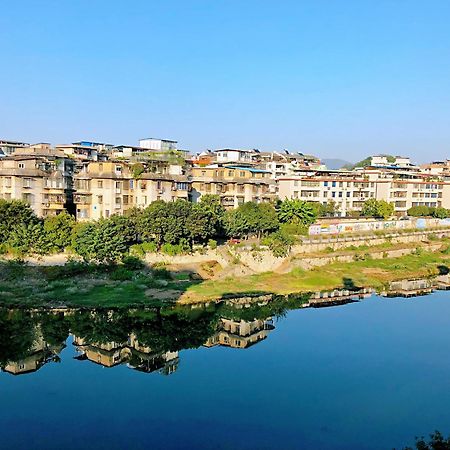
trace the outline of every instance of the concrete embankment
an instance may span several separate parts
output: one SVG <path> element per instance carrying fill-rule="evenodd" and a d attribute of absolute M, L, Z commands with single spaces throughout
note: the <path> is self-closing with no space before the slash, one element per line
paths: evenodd
<path fill-rule="evenodd" d="M 427 230 L 404 233 L 392 233 L 381 236 L 374 234 L 368 235 L 337 237 L 303 238 L 301 242 L 292 247 L 289 255 L 285 257 L 275 257 L 267 247 L 254 245 L 226 245 L 187 255 L 172 256 L 161 253 L 150 253 L 145 255 L 145 262 L 149 265 L 163 265 L 170 269 L 187 271 L 199 274 L 201 278 L 223 279 L 227 277 L 239 277 L 257 273 L 269 272 L 286 273 L 296 268 L 307 270 L 335 262 L 350 262 L 367 255 L 374 259 L 393 258 L 410 254 L 416 251 L 417 246 L 429 251 L 437 251 L 441 245 L 441 239 L 450 237 L 450 229 L 446 230 Z M 68 259 L 70 255 L 60 254 L 38 258 L 27 258 L 27 262 L 33 265 L 63 265 Z"/>

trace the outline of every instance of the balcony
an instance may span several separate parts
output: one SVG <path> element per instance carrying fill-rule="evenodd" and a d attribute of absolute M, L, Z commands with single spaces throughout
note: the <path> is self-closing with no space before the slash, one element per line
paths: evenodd
<path fill-rule="evenodd" d="M 91 197 L 89 196 L 75 195 L 74 198 L 74 203 L 78 204 L 83 205 L 91 204 Z"/>

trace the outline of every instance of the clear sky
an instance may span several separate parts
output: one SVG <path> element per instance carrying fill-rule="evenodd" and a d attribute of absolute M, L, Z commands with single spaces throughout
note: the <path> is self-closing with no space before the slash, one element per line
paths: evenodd
<path fill-rule="evenodd" d="M 64 143 L 80 140 L 96 140 L 117 144 L 136 144 L 139 138 L 152 136 L 179 140 L 181 146 L 193 152 L 225 146 L 273 150 L 285 148 L 329 157 L 357 160 L 374 153 L 409 154 L 417 161 L 450 157 L 450 0 L 444 0 L 158 0 L 82 0 L 28 1 L 0 0 L 0 138 L 30 142 Z"/>

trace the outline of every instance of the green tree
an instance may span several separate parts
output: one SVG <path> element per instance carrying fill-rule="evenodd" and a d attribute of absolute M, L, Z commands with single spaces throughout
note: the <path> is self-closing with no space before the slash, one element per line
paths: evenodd
<path fill-rule="evenodd" d="M 436 218 L 443 219 L 450 217 L 450 212 L 448 209 L 440 207 L 436 208 L 432 211 L 432 216 Z"/>
<path fill-rule="evenodd" d="M 335 217 L 339 212 L 339 208 L 337 204 L 332 199 L 331 201 L 321 204 L 320 205 L 318 209 L 318 216 L 321 217 Z"/>
<path fill-rule="evenodd" d="M 364 202 L 362 210 L 361 215 L 365 217 L 372 217 L 376 218 L 387 219 L 393 215 L 394 211 L 394 205 L 383 200 L 378 200 L 371 198 Z"/>
<path fill-rule="evenodd" d="M 13 230 L 23 225 L 27 226 L 31 224 L 37 224 L 39 221 L 29 205 L 23 201 L 15 200 L 8 200 L 0 199 L 0 243 L 7 242 Z"/>
<path fill-rule="evenodd" d="M 414 217 L 418 217 L 429 216 L 430 214 L 430 208 L 427 206 L 423 205 L 421 206 L 414 206 L 408 209 L 407 214 L 410 216 Z"/>
<path fill-rule="evenodd" d="M 154 239 L 159 247 L 165 243 L 172 244 L 177 244 L 184 240 L 192 241 L 200 236 L 203 231 L 198 229 L 203 227 L 202 223 L 203 219 L 199 218 L 198 222 L 194 221 L 191 216 L 193 209 L 193 204 L 180 199 L 174 202 L 154 201 L 143 212 L 139 224 L 139 228 L 140 236 L 145 240 L 150 240 Z M 192 231 L 189 228 L 190 225 L 194 227 Z"/>
<path fill-rule="evenodd" d="M 100 219 L 99 221 L 82 224 L 78 224 L 75 229 L 72 242 L 74 250 L 86 261 L 94 261 L 100 263 L 109 263 L 119 261 L 128 253 L 129 248 L 135 241 L 135 237 L 132 228 L 127 217 L 123 216 L 113 216 L 108 219 Z"/>
<path fill-rule="evenodd" d="M 51 216 L 44 219 L 43 230 L 45 234 L 45 238 L 48 243 L 49 248 L 53 251 L 62 251 L 71 245 L 72 234 L 76 223 L 74 217 L 65 212 L 63 212 L 55 216 Z"/>
<path fill-rule="evenodd" d="M 314 223 L 317 218 L 318 212 L 318 208 L 311 203 L 298 199 L 286 199 L 279 204 L 278 213 L 278 217 L 281 222 L 286 223 L 290 223 L 308 225 Z"/>
<path fill-rule="evenodd" d="M 206 213 L 209 219 L 214 230 L 213 236 L 219 236 L 223 234 L 223 225 L 225 210 L 221 203 L 219 195 L 205 194 L 200 199 L 199 205 L 202 211 Z"/>
<path fill-rule="evenodd" d="M 44 255 L 50 253 L 51 249 L 51 246 L 46 238 L 42 222 L 38 221 L 30 224 L 23 223 L 18 226 L 14 227 L 10 234 L 8 243 L 13 250 L 21 255 L 30 254 L 35 254 Z"/>
<path fill-rule="evenodd" d="M 227 211 L 224 217 L 224 226 L 227 235 L 231 237 L 241 237 L 253 235 L 261 236 L 263 234 L 275 231 L 279 228 L 279 222 L 275 208 L 270 203 L 260 203 L 248 202 L 241 205 L 236 209 Z"/>

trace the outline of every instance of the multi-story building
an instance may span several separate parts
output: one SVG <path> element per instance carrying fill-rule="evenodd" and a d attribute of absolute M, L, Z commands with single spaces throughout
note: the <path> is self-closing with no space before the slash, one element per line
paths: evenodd
<path fill-rule="evenodd" d="M 8 156 L 13 154 L 16 151 L 30 146 L 31 145 L 27 143 L 14 141 L 0 140 L 0 157 Z"/>
<path fill-rule="evenodd" d="M 234 149 L 226 148 L 224 149 L 220 149 L 214 150 L 216 161 L 218 163 L 244 163 L 246 164 L 254 162 L 254 157 L 258 152 L 254 150 L 240 149 Z"/>
<path fill-rule="evenodd" d="M 179 199 L 188 200 L 190 185 L 188 178 L 179 167 L 166 164 L 157 165 L 155 161 L 149 167 L 153 170 L 148 170 L 142 165 L 142 171 L 134 172 L 134 166 L 126 162 L 118 161 L 108 161 L 104 162 L 93 162 L 86 165 L 75 176 L 75 191 L 74 201 L 76 205 L 76 211 L 78 220 L 97 219 L 104 217 L 109 217 L 114 214 L 123 214 L 132 207 L 145 207 L 155 200 L 173 201 Z M 177 172 L 180 174 L 174 175 L 170 172 Z"/>
<path fill-rule="evenodd" d="M 139 140 L 139 146 L 148 150 L 159 152 L 164 152 L 177 150 L 178 141 L 164 139 L 150 138 L 145 138 Z"/>
<path fill-rule="evenodd" d="M 370 198 L 387 201 L 394 204 L 396 215 L 406 215 L 409 208 L 413 206 L 450 207 L 450 182 L 444 181 L 419 173 L 404 172 L 396 170 L 390 171 L 370 168 L 362 171 L 319 171 L 307 174 L 287 177 L 279 177 L 278 182 L 278 190 L 280 199 L 291 198 L 297 198 L 308 201 L 323 203 L 335 202 L 342 217 L 353 211 L 360 211 L 365 201 Z"/>
<path fill-rule="evenodd" d="M 191 196 L 192 201 L 197 202 L 204 194 L 215 194 L 219 196 L 224 207 L 229 208 L 235 208 L 244 203 L 252 201 L 257 203 L 264 202 L 268 202 L 276 199 L 276 184 L 274 180 L 270 178 L 270 172 L 265 170 L 241 166 L 225 166 L 216 165 L 205 167 L 193 167 L 191 170 L 192 187 Z"/>
<path fill-rule="evenodd" d="M 254 159 L 258 163 L 258 167 L 262 168 L 270 172 L 273 179 L 286 176 L 293 175 L 299 171 L 310 170 L 316 170 L 324 168 L 319 159 L 313 156 L 307 155 L 300 153 L 291 153 L 286 150 L 283 152 L 262 152 L 257 154 Z"/>
<path fill-rule="evenodd" d="M 38 216 L 44 217 L 58 214 L 64 210 L 73 211 L 73 161 L 60 152 L 54 150 L 47 144 L 38 144 L 18 150 L 11 156 L 0 159 L 0 195 L 6 200 L 17 199 L 27 202 Z"/>

